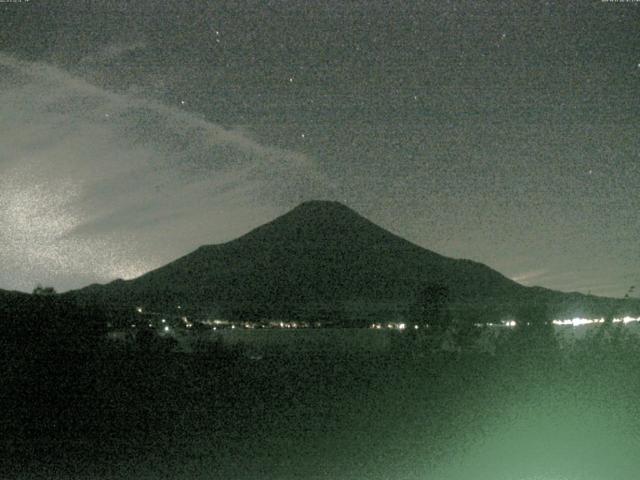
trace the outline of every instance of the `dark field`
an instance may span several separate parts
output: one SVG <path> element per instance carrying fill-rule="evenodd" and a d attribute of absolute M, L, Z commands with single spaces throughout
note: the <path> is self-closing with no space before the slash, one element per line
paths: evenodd
<path fill-rule="evenodd" d="M 95 353 L 21 354 L 5 359 L 2 394 L 2 478 L 93 479 L 214 479 L 541 479 L 636 479 L 640 464 L 637 453 L 640 442 L 640 366 L 638 342 L 621 327 L 609 327 L 609 333 L 596 331 L 563 350 L 512 335 L 501 342 L 496 354 L 426 352 L 406 337 L 399 337 L 383 352 L 314 351 L 302 354 L 273 348 L 258 360 L 249 359 L 241 345 L 232 347 L 212 343 L 193 354 L 171 353 L 160 344 L 124 347 L 102 344 Z"/>

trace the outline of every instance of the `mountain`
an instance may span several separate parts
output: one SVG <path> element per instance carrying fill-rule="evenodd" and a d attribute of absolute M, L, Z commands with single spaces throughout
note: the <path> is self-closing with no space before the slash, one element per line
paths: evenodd
<path fill-rule="evenodd" d="M 485 318 L 512 316 L 523 305 L 544 303 L 555 315 L 602 314 L 626 307 L 628 302 L 573 293 L 567 294 L 536 287 L 524 287 L 482 264 L 468 260 L 452 259 L 420 247 L 381 228 L 338 202 L 313 201 L 303 203 L 284 215 L 251 231 L 238 239 L 223 244 L 202 246 L 193 252 L 131 281 L 117 280 L 105 285 L 94 285 L 65 294 L 82 303 L 122 306 L 142 305 L 154 310 L 173 311 L 179 305 L 186 309 L 235 317 L 298 318 L 333 318 L 350 324 L 361 323 L 377 316 L 408 315 L 426 285 L 438 284 L 447 287 L 450 307 L 461 314 Z"/>

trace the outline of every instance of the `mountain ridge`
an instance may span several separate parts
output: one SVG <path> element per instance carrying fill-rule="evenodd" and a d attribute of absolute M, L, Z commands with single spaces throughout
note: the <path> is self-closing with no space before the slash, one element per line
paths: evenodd
<path fill-rule="evenodd" d="M 451 307 L 460 311 L 474 311 L 476 316 L 504 317 L 511 315 L 523 304 L 546 304 L 555 315 L 571 312 L 605 313 L 612 308 L 603 304 L 622 301 L 521 285 L 483 264 L 471 260 L 450 258 L 419 246 L 380 227 L 343 204 L 331 201 L 309 201 L 229 242 L 202 246 L 188 254 L 132 280 L 119 280 L 103 285 L 95 284 L 66 294 L 83 303 L 142 304 L 161 310 L 181 305 L 197 310 L 214 312 L 229 316 L 272 318 L 328 316 L 360 318 L 410 311 L 425 284 L 442 284 L 448 289 Z"/>

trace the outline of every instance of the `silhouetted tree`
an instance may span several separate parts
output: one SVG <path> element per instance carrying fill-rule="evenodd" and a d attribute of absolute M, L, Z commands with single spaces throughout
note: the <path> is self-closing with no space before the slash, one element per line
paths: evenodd
<path fill-rule="evenodd" d="M 548 308 L 545 304 L 537 303 L 533 303 L 529 304 L 524 304 L 519 307 L 517 313 L 516 311 L 515 319 L 517 326 L 522 329 L 528 329 L 531 331 L 538 330 L 542 330 L 549 327 L 552 323 L 549 313 Z"/>
<path fill-rule="evenodd" d="M 527 356 L 534 354 L 539 355 L 539 358 L 554 362 L 558 360 L 559 346 L 556 337 L 552 319 L 547 305 L 542 303 L 527 303 L 521 305 L 516 312 L 515 317 L 516 327 L 513 333 L 513 337 L 514 343 L 511 345 Z"/>
<path fill-rule="evenodd" d="M 635 286 L 632 285 L 627 292 L 624 297 L 626 299 L 627 299 L 631 298 L 635 289 Z"/>
<path fill-rule="evenodd" d="M 35 295 L 46 296 L 56 295 L 57 294 L 56 290 L 52 287 L 43 287 L 42 284 L 38 284 L 34 289 L 32 293 Z"/>
<path fill-rule="evenodd" d="M 451 315 L 449 307 L 449 290 L 447 286 L 440 283 L 431 283 L 424 286 L 424 288 L 419 292 L 417 300 L 417 307 L 418 309 L 416 321 L 424 327 L 428 327 L 432 332 L 442 333 L 451 325 Z"/>

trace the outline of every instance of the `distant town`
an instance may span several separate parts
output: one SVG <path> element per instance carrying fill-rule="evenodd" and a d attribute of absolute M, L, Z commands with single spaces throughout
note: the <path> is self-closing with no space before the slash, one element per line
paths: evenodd
<path fill-rule="evenodd" d="M 318 322 L 265 319 L 248 321 L 244 320 L 232 320 L 212 317 L 202 314 L 188 314 L 183 306 L 178 305 L 175 312 L 168 313 L 147 310 L 141 306 L 135 307 L 129 317 L 130 323 L 126 324 L 109 322 L 107 326 L 109 339 L 122 339 L 133 338 L 138 330 L 152 330 L 160 336 L 172 336 L 190 332 L 209 332 L 229 330 L 245 330 L 278 329 L 284 330 L 301 329 L 342 328 L 331 322 Z M 418 330 L 429 326 L 413 322 L 399 321 L 375 322 L 368 325 L 369 329 L 378 330 L 405 331 Z M 606 318 L 584 318 L 577 317 L 569 319 L 556 319 L 551 322 L 555 327 L 577 327 L 589 325 L 604 324 Z M 478 328 L 515 328 L 518 323 L 514 320 L 505 320 L 498 323 L 478 323 L 473 325 Z M 625 316 L 618 318 L 613 318 L 611 323 L 618 324 L 640 323 L 640 317 Z"/>

